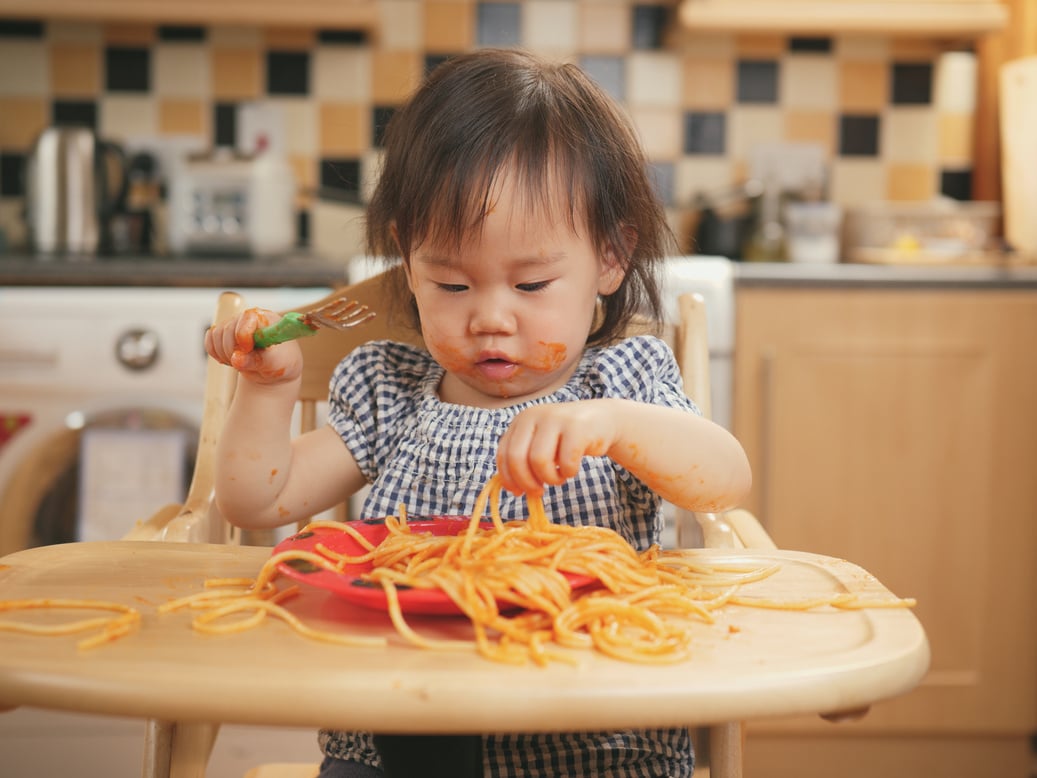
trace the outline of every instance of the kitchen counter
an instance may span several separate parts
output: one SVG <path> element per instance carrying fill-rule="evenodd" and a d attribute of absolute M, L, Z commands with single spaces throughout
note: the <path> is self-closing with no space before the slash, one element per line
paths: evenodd
<path fill-rule="evenodd" d="M 61 256 L 43 258 L 27 254 L 0 254 L 0 286 L 151 286 L 174 287 L 335 287 L 347 284 L 347 271 L 345 262 L 328 260 L 304 253 L 268 258 L 188 257 L 141 257 Z"/>
<path fill-rule="evenodd" d="M 1037 264 L 960 265 L 891 265 L 840 263 L 736 262 L 735 267 L 735 282 L 737 287 L 758 286 L 819 286 L 961 288 L 1037 288 Z"/>
<path fill-rule="evenodd" d="M 160 286 L 183 287 L 297 287 L 316 286 L 337 287 L 347 283 L 347 267 L 344 261 L 327 259 L 303 252 L 286 256 L 265 258 L 189 257 L 57 257 L 41 258 L 26 254 L 0 254 L 0 286 Z M 826 264 L 776 262 L 733 262 L 735 284 L 739 287 L 787 285 L 804 286 L 1003 288 L 1037 288 L 1037 264 L 965 265 L 882 265 L 842 263 Z"/>

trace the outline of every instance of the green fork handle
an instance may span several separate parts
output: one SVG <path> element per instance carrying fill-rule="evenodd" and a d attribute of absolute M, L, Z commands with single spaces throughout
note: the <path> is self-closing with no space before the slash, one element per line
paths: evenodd
<path fill-rule="evenodd" d="M 256 331 L 253 340 L 256 348 L 264 348 L 288 341 L 316 334 L 317 328 L 308 322 L 306 315 L 294 312 L 288 312 L 284 317 L 274 324 Z"/>

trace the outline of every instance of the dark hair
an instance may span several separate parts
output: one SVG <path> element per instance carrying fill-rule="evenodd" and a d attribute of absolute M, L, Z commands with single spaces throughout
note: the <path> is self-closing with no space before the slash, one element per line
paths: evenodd
<path fill-rule="evenodd" d="M 549 62 L 521 50 L 483 49 L 448 60 L 432 71 L 410 100 L 393 115 L 385 130 L 383 167 L 367 211 L 368 250 L 372 255 L 407 261 L 412 250 L 426 241 L 459 247 L 471 230 L 480 227 L 503 169 L 514 171 L 533 208 L 552 209 L 567 207 L 570 226 L 575 227 L 585 220 L 595 246 L 611 249 L 624 268 L 626 276 L 617 291 L 605 298 L 587 343 L 605 343 L 620 337 L 633 316 L 641 312 L 658 320 L 661 306 L 654 268 L 673 244 L 663 208 L 649 179 L 647 159 L 629 120 L 616 103 L 575 64 Z M 568 196 L 568 203 L 547 202 L 551 190 Z"/>

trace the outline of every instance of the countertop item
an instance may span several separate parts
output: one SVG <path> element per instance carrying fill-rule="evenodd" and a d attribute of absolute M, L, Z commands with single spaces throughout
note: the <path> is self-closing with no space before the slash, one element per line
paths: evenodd
<path fill-rule="evenodd" d="M 0 558 L 0 592 L 4 599 L 71 597 L 112 601 L 139 608 L 143 617 L 138 631 L 89 651 L 76 650 L 77 636 L 51 637 L 0 632 L 0 708 L 19 705 L 184 722 L 218 722 L 281 726 L 357 728 L 404 733 L 568 730 L 705 724 L 780 714 L 837 712 L 861 708 L 912 689 L 928 669 L 929 651 L 924 631 L 911 610 L 902 608 L 805 612 L 736 607 L 717 611 L 717 622 L 697 630 L 692 658 L 676 664 L 658 666 L 625 663 L 588 652 L 576 652 L 577 665 L 517 666 L 495 663 L 466 651 L 430 651 L 403 643 L 385 613 L 355 606 L 327 592 L 306 587 L 285 605 L 303 621 L 323 629 L 388 638 L 388 647 L 354 648 L 306 639 L 275 620 L 238 634 L 205 635 L 192 631 L 190 610 L 159 614 L 155 608 L 169 599 L 201 591 L 209 577 L 254 577 L 270 554 L 270 548 L 140 541 L 116 541 L 43 546 Z M 881 599 L 893 596 L 873 576 L 847 561 L 800 552 L 702 549 L 686 552 L 701 561 L 756 566 L 778 563 L 778 573 L 741 589 L 741 595 L 796 599 L 845 591 Z M 409 624 L 430 638 L 463 637 L 469 628 L 463 618 L 411 617 Z"/>

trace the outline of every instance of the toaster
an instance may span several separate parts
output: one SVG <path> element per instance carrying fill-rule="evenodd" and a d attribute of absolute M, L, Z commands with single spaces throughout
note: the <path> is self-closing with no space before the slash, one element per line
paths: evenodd
<path fill-rule="evenodd" d="M 174 254 L 241 255 L 267 256 L 287 252 L 295 246 L 295 203 L 296 185 L 291 167 L 283 157 L 270 152 L 242 155 L 226 149 L 219 149 L 214 152 L 186 157 L 176 164 L 169 178 L 168 213 L 169 247 Z"/>

